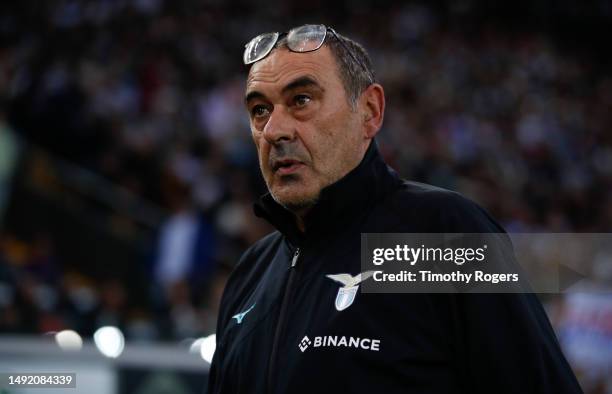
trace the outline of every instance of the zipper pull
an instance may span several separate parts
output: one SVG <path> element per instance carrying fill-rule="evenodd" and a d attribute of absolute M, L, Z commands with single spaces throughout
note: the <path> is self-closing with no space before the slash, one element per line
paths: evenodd
<path fill-rule="evenodd" d="M 291 264 L 291 268 L 294 268 L 296 266 L 298 258 L 299 258 L 300 252 L 300 248 L 297 248 L 294 254 Z"/>

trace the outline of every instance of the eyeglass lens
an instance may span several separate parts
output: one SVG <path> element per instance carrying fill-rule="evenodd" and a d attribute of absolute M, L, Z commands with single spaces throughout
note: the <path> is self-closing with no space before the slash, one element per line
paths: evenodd
<path fill-rule="evenodd" d="M 297 52 L 307 52 L 319 49 L 324 42 L 327 30 L 326 26 L 320 25 L 305 25 L 291 30 L 288 34 L 287 43 L 290 50 Z"/>
<path fill-rule="evenodd" d="M 269 53 L 276 43 L 279 35 L 278 33 L 266 33 L 260 35 L 256 37 L 247 44 L 245 49 L 244 58 L 244 63 L 249 64 L 260 60 L 265 57 Z"/>

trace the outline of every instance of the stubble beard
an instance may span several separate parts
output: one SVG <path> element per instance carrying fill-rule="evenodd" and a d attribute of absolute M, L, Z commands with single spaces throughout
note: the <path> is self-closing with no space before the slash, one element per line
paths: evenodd
<path fill-rule="evenodd" d="M 273 188 L 267 185 L 271 195 L 275 201 L 289 211 L 300 216 L 312 208 L 319 200 L 319 196 L 320 192 L 313 196 L 295 196 L 292 198 L 283 198 L 274 192 Z M 300 180 L 298 175 L 285 175 L 283 182 L 293 182 L 298 183 Z"/>
<path fill-rule="evenodd" d="M 294 195 L 284 197 L 274 191 L 274 189 L 271 185 L 272 179 L 276 174 L 272 173 L 269 180 L 265 179 L 268 190 L 275 201 L 289 211 L 299 216 L 305 213 L 317 203 L 319 199 L 320 190 L 317 191 L 315 195 L 302 194 L 296 193 L 288 193 Z M 276 159 L 288 158 L 301 161 L 306 165 L 312 165 L 307 156 L 296 143 L 282 143 L 273 146 L 269 159 L 269 168 L 272 168 L 272 162 Z M 283 175 L 280 181 L 284 184 L 283 188 L 288 188 L 297 187 L 295 188 L 305 187 L 305 185 L 300 185 L 304 180 L 301 175 L 295 174 Z M 263 166 L 260 162 L 260 168 L 263 175 L 264 171 Z"/>

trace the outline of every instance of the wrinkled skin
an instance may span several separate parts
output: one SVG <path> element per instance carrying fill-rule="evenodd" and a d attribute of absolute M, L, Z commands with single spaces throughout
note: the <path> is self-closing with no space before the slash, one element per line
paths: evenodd
<path fill-rule="evenodd" d="M 384 93 L 381 85 L 373 84 L 362 92 L 354 108 L 350 104 L 338 72 L 338 67 L 328 47 L 324 45 L 320 50 L 306 53 L 296 53 L 283 49 L 276 49 L 268 56 L 251 67 L 247 81 L 245 102 L 249 113 L 252 136 L 257 149 L 261 171 L 269 190 L 276 201 L 297 215 L 298 221 L 316 202 L 322 189 L 340 179 L 359 164 L 372 139 L 382 125 L 384 109 Z"/>

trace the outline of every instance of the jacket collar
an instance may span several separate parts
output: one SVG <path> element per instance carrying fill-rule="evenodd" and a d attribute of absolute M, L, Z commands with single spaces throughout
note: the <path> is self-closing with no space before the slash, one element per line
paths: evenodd
<path fill-rule="evenodd" d="M 386 165 L 379 153 L 376 142 L 372 140 L 360 164 L 345 176 L 333 184 L 328 186 L 321 191 L 320 198 L 316 205 L 311 209 L 305 218 L 305 233 L 301 233 L 298 229 L 293 214 L 275 201 L 269 193 L 262 196 L 254 206 L 255 215 L 267 220 L 289 239 L 292 244 L 299 245 L 333 234 L 357 221 L 368 209 L 371 205 L 382 198 L 397 187 L 401 181 L 394 171 Z"/>

